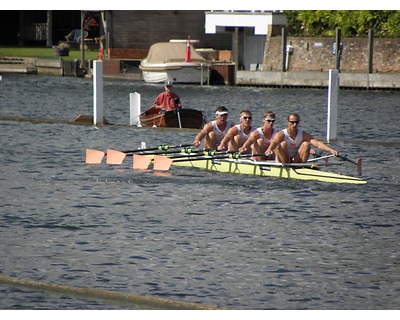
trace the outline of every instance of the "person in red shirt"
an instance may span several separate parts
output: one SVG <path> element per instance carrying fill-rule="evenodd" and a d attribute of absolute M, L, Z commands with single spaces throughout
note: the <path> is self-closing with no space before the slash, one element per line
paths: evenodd
<path fill-rule="evenodd" d="M 158 95 L 154 103 L 154 108 L 160 112 L 174 110 L 176 107 L 181 108 L 182 106 L 180 102 L 180 100 L 179 95 L 172 91 L 173 86 L 173 82 L 168 80 L 165 84 L 165 91 Z"/>

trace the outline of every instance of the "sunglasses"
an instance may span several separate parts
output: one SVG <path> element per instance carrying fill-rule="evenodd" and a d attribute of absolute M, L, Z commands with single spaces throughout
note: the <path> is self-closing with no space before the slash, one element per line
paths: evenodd
<path fill-rule="evenodd" d="M 253 118 L 250 116 L 242 116 L 241 118 L 245 120 L 250 120 Z"/>
<path fill-rule="evenodd" d="M 299 124 L 300 121 L 299 120 L 295 121 L 289 121 L 291 120 L 287 121 L 290 122 L 292 124 Z"/>
<path fill-rule="evenodd" d="M 265 122 L 266 121 L 270 123 L 274 123 L 275 121 L 275 119 L 269 119 L 265 118 Z"/>

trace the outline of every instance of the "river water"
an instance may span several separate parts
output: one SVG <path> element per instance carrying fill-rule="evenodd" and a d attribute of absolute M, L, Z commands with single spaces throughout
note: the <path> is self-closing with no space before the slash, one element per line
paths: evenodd
<path fill-rule="evenodd" d="M 0 275 L 71 286 L 112 291 L 149 297 L 158 297 L 231 309 L 289 310 L 304 309 L 398 309 L 400 301 L 400 216 L 399 212 L 400 176 L 399 125 L 400 91 L 339 91 L 338 140 L 331 145 L 352 158 L 363 157 L 363 177 L 369 180 L 367 185 L 344 185 L 302 181 L 293 181 L 205 172 L 193 169 L 173 167 L 169 172 L 133 171 L 130 157 L 118 166 L 85 164 L 85 148 L 126 150 L 138 148 L 142 140 L 151 146 L 192 143 L 197 130 L 164 130 L 124 126 L 129 123 L 129 92 L 141 93 L 142 107 L 150 105 L 163 86 L 136 81 L 106 80 L 104 84 L 105 117 L 112 123 L 122 125 L 98 127 L 60 123 L 9 121 L 4 116 L 69 120 L 80 114 L 92 114 L 92 81 L 88 79 L 53 77 L 3 75 L 0 85 L 0 133 L 2 146 L 0 176 L 0 252 L 1 256 Z M 276 128 L 283 128 L 288 112 L 298 112 L 302 118 L 301 127 L 324 141 L 327 89 L 280 89 L 272 88 L 177 85 L 175 89 L 181 96 L 183 106 L 201 109 L 211 121 L 216 105 L 226 105 L 230 111 L 230 119 L 237 121 L 240 110 L 246 108 L 253 111 L 253 124 L 259 126 L 263 111 L 272 110 L 277 114 Z M 95 299 L 51 294 L 28 288 L 0 284 L 0 309 L 135 309 Z M 357 174 L 353 164 L 347 163 L 339 168 L 346 174 Z"/>

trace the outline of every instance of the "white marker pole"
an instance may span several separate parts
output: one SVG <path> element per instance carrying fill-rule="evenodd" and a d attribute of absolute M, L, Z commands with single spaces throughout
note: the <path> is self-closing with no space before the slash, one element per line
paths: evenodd
<path fill-rule="evenodd" d="M 329 80 L 328 97 L 327 120 L 327 140 L 328 144 L 331 140 L 335 140 L 337 137 L 337 128 L 338 106 L 338 101 L 339 79 L 339 74 L 338 70 L 329 70 Z"/>
<path fill-rule="evenodd" d="M 135 126 L 140 127 L 142 126 L 140 122 L 141 104 L 141 97 L 139 93 L 135 92 L 136 93 L 130 93 L 130 125 L 137 125 Z"/>
<path fill-rule="evenodd" d="M 93 117 L 94 125 L 104 125 L 103 109 L 104 105 L 103 98 L 103 62 L 98 60 L 93 62 L 93 98 L 94 96 L 93 105 L 93 112 L 94 116 Z"/>

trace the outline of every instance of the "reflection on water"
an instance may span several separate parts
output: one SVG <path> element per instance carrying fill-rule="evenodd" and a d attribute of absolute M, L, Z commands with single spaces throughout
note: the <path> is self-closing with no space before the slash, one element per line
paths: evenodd
<path fill-rule="evenodd" d="M 399 177 L 399 150 L 396 139 L 399 92 L 342 91 L 339 96 L 339 140 L 332 144 L 353 158 L 364 157 L 363 173 L 370 183 L 360 186 L 282 180 L 223 174 L 173 167 L 167 172 L 133 171 L 130 157 L 121 165 L 85 165 L 85 148 L 126 150 L 138 147 L 145 140 L 147 145 L 191 143 L 198 131 L 160 130 L 122 126 L 93 127 L 43 123 L 0 122 L 2 147 L 0 175 L 1 243 L 2 260 L 0 274 L 59 284 L 165 298 L 236 309 L 395 309 L 399 302 L 399 218 L 398 211 Z M 261 125 L 261 113 L 272 108 L 278 115 L 277 128 L 282 128 L 288 112 L 297 111 L 302 115 L 301 127 L 324 139 L 326 90 L 223 87 L 176 86 L 184 105 L 204 110 L 211 120 L 215 106 L 222 104 L 230 108 L 230 118 L 236 121 L 241 108 L 253 110 L 255 125 Z M 0 115 L 7 115 L 70 120 L 80 113 L 91 114 L 91 82 L 85 79 L 67 78 L 4 76 L 0 86 Z M 111 309 L 132 308 L 98 300 L 52 295 L 33 290 L 0 285 L 1 309 Z M 106 117 L 113 123 L 127 124 L 129 120 L 129 92 L 141 92 L 143 105 L 149 105 L 162 87 L 139 82 L 105 81 Z M 355 168 L 347 163 L 342 169 L 355 175 Z"/>

